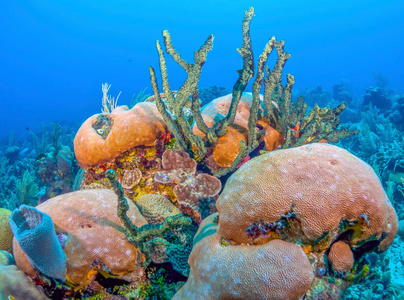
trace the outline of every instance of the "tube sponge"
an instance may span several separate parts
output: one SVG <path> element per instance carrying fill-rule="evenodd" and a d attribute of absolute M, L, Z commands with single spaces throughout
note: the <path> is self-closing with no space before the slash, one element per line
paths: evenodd
<path fill-rule="evenodd" d="M 10 226 L 19 245 L 27 256 L 31 264 L 43 274 L 50 277 L 64 281 L 66 273 L 66 257 L 55 231 L 52 219 L 49 215 L 40 211 L 33 207 L 22 205 L 22 206 L 14 210 L 10 219 Z"/>

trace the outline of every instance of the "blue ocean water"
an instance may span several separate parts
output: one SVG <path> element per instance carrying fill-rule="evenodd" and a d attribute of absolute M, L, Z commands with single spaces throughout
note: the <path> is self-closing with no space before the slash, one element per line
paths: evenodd
<path fill-rule="evenodd" d="M 251 6 L 255 7 L 256 16 L 252 22 L 252 33 L 253 45 L 257 58 L 269 38 L 274 36 L 285 41 L 285 50 L 293 56 L 287 63 L 285 72 L 296 76 L 295 89 L 321 86 L 326 90 L 331 91 L 332 86 L 344 79 L 351 82 L 355 95 L 360 96 L 368 86 L 374 84 L 372 72 L 383 72 L 390 80 L 389 88 L 402 92 L 403 62 L 400 55 L 404 42 L 401 37 L 404 27 L 402 16 L 404 9 L 403 1 L 328 1 L 320 3 L 316 1 L 145 1 L 5 1 L 2 6 L 0 28 L 2 35 L 2 45 L 0 49 L 0 66 L 1 74 L 0 89 L 3 103 L 7 104 L 7 112 L 1 126 L 1 136 L 24 133 L 25 128 L 40 128 L 42 122 L 59 121 L 83 122 L 89 115 L 99 112 L 102 83 L 107 82 L 112 85 L 110 92 L 115 96 L 121 91 L 120 104 L 128 103 L 132 95 L 146 88 L 151 92 L 148 67 L 159 65 L 154 41 L 162 39 L 161 32 L 165 29 L 171 33 L 176 47 L 185 58 L 191 59 L 195 50 L 202 44 L 209 34 L 215 34 L 214 46 L 204 67 L 200 83 L 201 88 L 216 85 L 231 88 L 237 77 L 235 70 L 242 67 L 240 56 L 235 50 L 241 46 L 240 21 L 244 11 Z M 179 88 L 186 75 L 172 60 L 168 60 L 171 86 Z"/>
<path fill-rule="evenodd" d="M 323 140 L 345 149 L 369 164 L 389 200 L 383 199 L 385 228 L 360 245 L 352 243 L 356 226 L 374 226 L 366 207 L 356 220 L 341 219 L 339 227 L 346 229 L 329 246 L 309 258 L 317 281 L 311 286 L 326 284 L 323 292 L 305 294 L 306 299 L 321 299 L 327 295 L 331 299 L 403 299 L 404 277 L 404 227 L 404 61 L 401 55 L 404 48 L 404 2 L 396 0 L 320 1 L 307 0 L 265 1 L 228 0 L 224 1 L 147 1 L 5 0 L 0 9 L 0 87 L 1 103 L 4 110 L 0 130 L 0 207 L 16 212 L 22 204 L 33 206 L 43 205 L 53 198 L 72 192 L 82 193 L 84 200 L 87 190 L 106 188 L 119 193 L 106 178 L 106 169 L 115 169 L 125 197 L 138 201 L 137 207 L 150 224 L 160 224 L 166 209 L 158 200 L 155 205 L 142 206 L 139 196 L 156 194 L 163 195 L 178 206 L 167 210 L 181 209 L 183 224 L 171 232 L 148 236 L 148 243 L 154 238 L 176 245 L 167 249 L 165 260 L 158 256 L 160 248 L 151 254 L 136 244 L 150 259 L 141 286 L 123 288 L 137 275 L 123 276 L 125 282 L 110 280 L 112 266 L 98 257 L 101 248 L 93 251 L 94 259 L 88 266 L 102 275 L 90 272 L 86 276 L 101 286 L 65 293 L 71 286 L 84 285 L 78 278 L 69 278 L 63 285 L 44 272 L 39 276 L 22 267 L 21 253 L 0 243 L 0 298 L 14 295 L 26 277 L 15 265 L 11 252 L 16 258 L 17 266 L 33 278 L 36 285 L 26 289 L 25 297 L 39 290 L 52 299 L 67 297 L 82 299 L 103 293 L 137 295 L 121 299 L 171 299 L 190 275 L 188 257 L 193 245 L 215 234 L 219 217 L 213 215 L 216 201 L 235 169 L 246 170 L 250 160 L 282 147 L 288 130 L 292 137 L 291 148 L 303 136 L 302 121 L 288 123 L 284 133 L 274 124 L 285 117 L 285 91 L 279 89 L 272 95 L 280 119 L 273 118 L 269 124 L 281 133 L 282 142 L 271 149 L 263 142 L 247 155 L 225 176 L 214 175 L 223 167 L 212 153 L 214 146 L 204 139 L 208 152 L 204 158 L 193 143 L 178 159 L 185 162 L 181 171 L 164 165 L 163 154 L 178 146 L 179 137 L 173 133 L 157 131 L 155 142 L 143 147 L 120 150 L 111 155 L 113 161 L 97 160 L 100 152 L 111 150 L 103 147 L 91 152 L 93 145 L 88 134 L 81 139 L 79 128 L 91 116 L 97 114 L 97 123 L 91 127 L 105 140 L 114 126 L 110 118 L 101 115 L 103 94 L 102 84 L 109 83 L 108 96 L 118 98 L 118 105 L 129 105 L 136 95 L 154 95 L 150 80 L 149 65 L 154 67 L 161 93 L 162 87 L 156 41 L 165 42 L 161 31 L 168 30 L 175 48 L 186 61 L 193 62 L 195 50 L 199 49 L 210 34 L 214 35 L 213 48 L 207 55 L 198 85 L 202 103 L 208 105 L 216 98 L 230 93 L 238 77 L 236 70 L 243 68 L 243 61 L 237 50 L 243 43 L 241 25 L 245 11 L 250 7 L 255 7 L 250 32 L 255 63 L 271 36 L 285 41 L 284 50 L 292 56 L 286 63 L 281 77 L 283 86 L 287 83 L 287 73 L 296 77 L 291 96 L 294 102 L 302 95 L 308 105 L 307 114 L 316 105 L 333 108 L 345 102 L 347 106 L 339 117 L 337 112 L 326 125 L 333 130 L 344 128 L 356 134 L 339 140 L 327 135 Z M 249 225 L 246 232 L 255 239 L 248 246 L 268 245 L 273 236 L 284 238 L 285 230 L 295 216 L 292 209 L 273 223 L 256 220 Z M 338 242 L 350 244 L 353 263 L 348 270 L 338 271 L 329 258 L 332 246 Z M 169 55 L 165 54 L 171 91 L 178 90 L 187 78 L 187 74 Z M 67 229 L 61 230 L 56 206 L 46 210 L 56 225 L 56 232 L 50 239 L 68 249 L 72 232 Z M 181 197 L 178 185 L 192 184 L 194 189 L 188 196 L 194 202 L 203 198 L 205 202 L 197 209 L 189 205 L 178 204 Z M 28 212 L 16 225 L 27 231 L 29 227 L 42 225 Z M 389 235 L 386 228 L 399 231 L 387 252 L 376 247 Z M 215 191 L 195 191 L 204 185 L 199 176 L 204 173 L 212 174 L 208 186 Z M 5 212 L 0 210 L 0 238 L 6 240 Z M 89 164 L 78 156 L 78 135 L 83 142 Z M 79 220 L 90 206 L 69 214 L 65 219 Z M 233 240 L 221 237 L 219 247 L 241 246 Z M 277 58 L 274 50 L 266 64 L 273 70 Z M 82 229 L 97 227 L 98 215 L 93 223 L 80 224 Z M 306 254 L 317 246 L 298 243 Z M 323 128 L 310 135 L 306 142 L 321 136 Z M 397 221 L 393 216 L 386 203 L 391 203 L 397 215 Z M 251 94 L 243 94 L 245 104 L 251 101 Z M 244 92 L 252 92 L 253 77 Z M 263 135 L 264 131 L 261 124 L 253 129 Z M 133 245 L 120 245 L 129 254 Z M 197 238 L 192 240 L 202 219 L 201 229 Z M 192 124 L 192 114 L 188 112 L 186 121 Z M 108 209 L 105 220 L 116 212 Z M 27 241 L 20 238 L 17 243 L 23 244 Z M 174 299 L 185 299 L 184 293 Z M 130 131 L 128 124 L 121 129 Z M 38 239 L 36 246 L 44 243 Z"/>

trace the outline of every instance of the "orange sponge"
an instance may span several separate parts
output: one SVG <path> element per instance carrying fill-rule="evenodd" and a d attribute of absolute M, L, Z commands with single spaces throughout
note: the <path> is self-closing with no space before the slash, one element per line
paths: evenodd
<path fill-rule="evenodd" d="M 225 135 L 217 139 L 217 143 L 213 151 L 213 157 L 216 163 L 221 167 L 230 167 L 237 156 L 239 152 L 239 147 L 242 140 L 247 141 L 248 123 L 252 101 L 252 93 L 243 93 L 237 108 L 237 112 L 233 124 L 227 127 L 227 131 Z M 201 113 L 205 124 L 210 128 L 226 116 L 231 104 L 232 94 L 230 94 L 225 96 L 215 99 L 203 107 Z M 265 133 L 264 139 L 267 150 L 272 151 L 284 143 L 284 137 L 276 130 L 270 126 L 268 121 L 261 119 L 257 123 L 262 126 Z M 203 138 L 204 134 L 194 124 L 193 131 L 198 137 Z"/>
<path fill-rule="evenodd" d="M 128 110 L 126 106 L 121 106 L 113 110 L 111 114 L 98 114 L 91 117 L 84 122 L 77 133 L 74 142 L 74 149 L 77 160 L 81 167 L 85 169 L 96 165 L 110 161 L 122 153 L 136 146 L 142 145 L 147 146 L 153 146 L 156 139 L 160 137 L 166 130 L 166 126 L 164 121 L 155 104 L 147 102 L 142 102 L 135 105 L 132 109 Z M 101 128 L 97 131 L 96 124 L 101 122 L 99 118 L 104 118 L 108 123 L 107 129 Z"/>

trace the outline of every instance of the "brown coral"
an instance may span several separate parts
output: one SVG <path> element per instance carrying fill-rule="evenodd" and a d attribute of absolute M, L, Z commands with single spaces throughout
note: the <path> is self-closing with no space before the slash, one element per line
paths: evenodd
<path fill-rule="evenodd" d="M 180 170 L 180 169 L 187 174 L 191 175 L 195 173 L 197 164 L 196 163 L 193 159 L 189 157 L 188 153 L 185 152 L 185 151 L 174 149 L 170 150 L 166 150 L 163 154 L 162 159 L 162 165 L 165 171 L 169 172 L 175 170 Z"/>
<path fill-rule="evenodd" d="M 144 269 L 140 266 L 144 256 L 125 237 L 122 223 L 116 213 L 117 197 L 114 192 L 107 190 L 82 190 L 53 198 L 38 206 L 37 209 L 50 215 L 54 223 L 55 228 L 63 242 L 63 249 L 67 258 L 67 277 L 73 283 L 81 286 L 88 284 L 89 277 L 98 271 L 113 274 L 118 277 L 133 282 L 143 275 Z M 36 275 L 25 255 L 14 238 L 13 248 L 16 261 L 19 268 L 32 276 Z M 129 202 L 128 217 L 140 228 L 147 223 L 134 204 Z"/>
<path fill-rule="evenodd" d="M 193 209 L 200 213 L 202 212 L 202 207 L 208 203 L 210 198 L 217 195 L 221 189 L 221 181 L 215 177 L 204 173 L 201 173 L 197 175 L 189 178 L 186 181 L 175 186 L 173 190 L 177 197 L 177 201 L 181 204 L 186 204 L 190 205 Z"/>
<path fill-rule="evenodd" d="M 256 221 L 262 221 L 270 224 L 292 215 L 301 222 L 302 238 L 304 242 L 309 243 L 323 241 L 323 247 L 327 247 L 340 232 L 340 223 L 343 231 L 351 232 L 352 238 L 350 245 L 354 247 L 360 246 L 367 241 L 374 240 L 381 241 L 379 249 L 384 250 L 392 241 L 397 231 L 397 216 L 386 195 L 377 176 L 371 167 L 342 148 L 326 144 L 311 144 L 302 147 L 272 152 L 258 157 L 243 165 L 228 181 L 217 202 L 217 206 L 220 216 L 221 234 L 239 243 L 247 243 L 252 241 L 245 230 Z"/>
<path fill-rule="evenodd" d="M 331 246 L 328 256 L 328 260 L 330 263 L 333 270 L 338 273 L 343 274 L 351 270 L 354 264 L 354 259 L 353 254 L 349 245 L 343 241 L 338 241 Z"/>
<path fill-rule="evenodd" d="M 98 114 L 91 117 L 84 122 L 77 133 L 74 142 L 74 149 L 77 160 L 82 168 L 86 168 L 110 161 L 127 150 L 139 145 L 148 146 L 153 146 L 156 139 L 160 137 L 166 130 L 166 125 L 154 103 L 142 102 L 135 105 L 132 109 L 128 110 L 126 106 L 117 107 L 111 114 Z M 97 129 L 93 126 L 99 122 L 99 118 L 107 119 L 109 124 L 106 129 Z"/>
<path fill-rule="evenodd" d="M 233 124 L 229 125 L 225 135 L 218 138 L 213 151 L 213 156 L 216 163 L 221 167 L 230 167 L 237 156 L 239 152 L 240 144 L 242 140 L 247 141 L 248 127 L 248 123 L 252 102 L 252 93 L 243 93 L 237 108 L 237 112 Z M 212 101 L 203 108 L 201 112 L 205 124 L 210 128 L 225 117 L 229 111 L 232 99 L 232 94 L 223 96 Z M 265 131 L 264 139 L 266 148 L 271 151 L 283 144 L 284 138 L 278 131 L 271 127 L 268 121 L 263 118 L 256 123 Z M 192 131 L 199 137 L 203 139 L 204 135 L 195 124 Z M 263 102 L 261 101 L 260 111 L 263 111 Z"/>
<path fill-rule="evenodd" d="M 135 185 L 139 183 L 142 177 L 142 172 L 137 168 L 136 168 L 132 170 L 125 170 L 123 173 L 122 179 L 120 180 L 120 184 L 121 184 L 123 188 L 130 189 L 134 187 Z"/>

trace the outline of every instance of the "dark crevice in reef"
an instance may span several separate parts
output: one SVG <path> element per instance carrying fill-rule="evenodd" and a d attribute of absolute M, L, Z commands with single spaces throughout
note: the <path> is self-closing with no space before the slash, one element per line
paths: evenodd
<path fill-rule="evenodd" d="M 99 114 L 97 117 L 96 123 L 95 121 L 92 125 L 92 126 L 97 133 L 105 140 L 109 134 L 113 125 L 113 120 L 109 115 L 103 114 Z"/>
<path fill-rule="evenodd" d="M 100 273 L 99 272 L 96 276 L 94 281 L 98 282 L 100 285 L 106 289 L 107 289 L 108 293 L 115 295 L 118 295 L 118 293 L 116 289 L 114 289 L 114 287 L 119 286 L 121 286 L 129 284 L 129 282 L 121 279 L 113 278 L 108 278 L 104 276 Z"/>
<path fill-rule="evenodd" d="M 170 284 L 171 283 L 183 282 L 187 281 L 188 278 L 177 271 L 173 269 L 173 265 L 169 262 L 161 263 L 157 263 L 151 262 L 147 268 L 148 269 L 153 269 L 155 268 L 156 270 L 163 269 L 165 270 L 166 279 L 166 283 Z"/>
<path fill-rule="evenodd" d="M 301 226 L 301 222 L 296 218 L 295 214 L 292 209 L 291 211 L 283 216 L 277 221 L 269 223 L 262 220 L 255 222 L 249 226 L 246 230 L 246 234 L 252 239 L 252 244 L 260 244 L 264 242 L 267 242 L 273 239 L 281 239 L 288 242 L 299 244 L 305 244 L 310 243 L 305 236 Z"/>
<path fill-rule="evenodd" d="M 378 245 L 379 247 L 380 241 L 378 240 L 372 240 L 374 241 L 369 241 L 365 243 L 359 247 L 352 249 L 355 261 L 359 260 L 364 254 L 371 252 L 376 252 Z"/>

